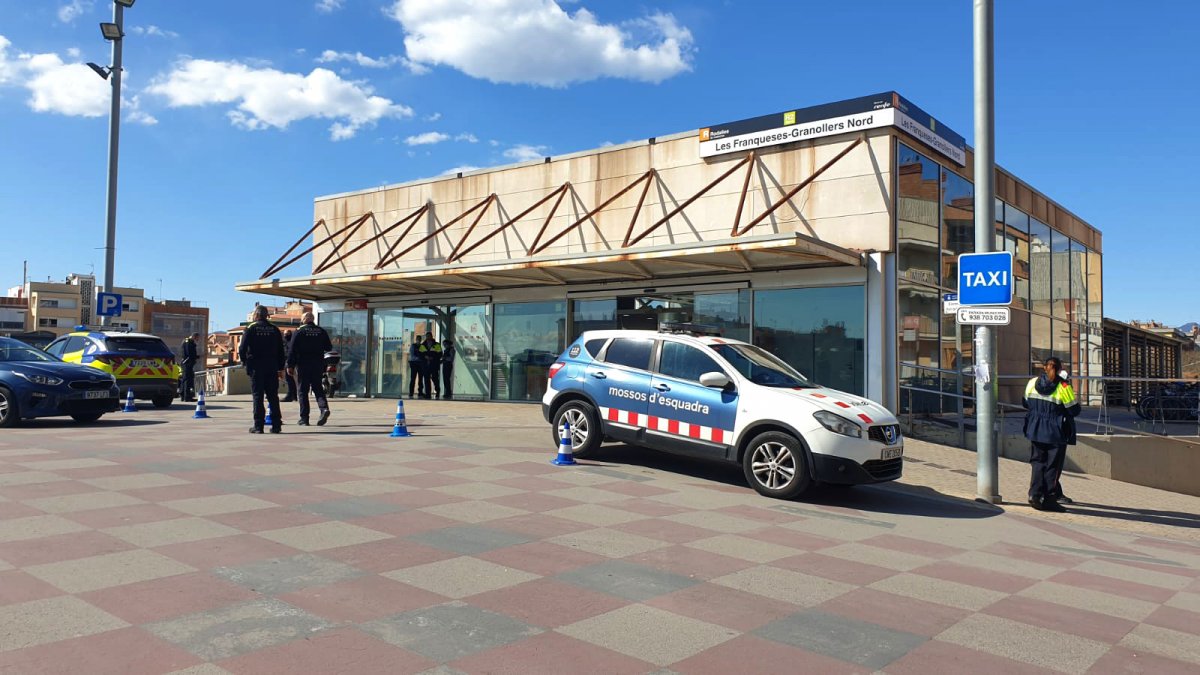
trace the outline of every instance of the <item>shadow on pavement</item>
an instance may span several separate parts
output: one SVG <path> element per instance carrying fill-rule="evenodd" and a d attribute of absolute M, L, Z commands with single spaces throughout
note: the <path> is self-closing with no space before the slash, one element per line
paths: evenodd
<path fill-rule="evenodd" d="M 923 486 L 882 484 L 870 486 L 844 487 L 824 485 L 817 485 L 796 503 L 857 509 L 866 512 L 945 518 L 974 519 L 994 517 L 1005 512 L 1002 508 L 944 494 Z M 580 461 L 589 465 L 616 468 L 623 466 L 655 469 L 743 489 L 748 493 L 754 492 L 747 484 L 741 467 L 733 464 L 705 458 L 689 458 L 626 445 L 606 445 L 595 455 Z"/>
<path fill-rule="evenodd" d="M 884 484 L 850 487 L 819 485 L 804 497 L 803 501 L 815 505 L 849 508 L 880 514 L 889 514 L 939 518 L 970 519 L 990 518 L 1005 513 L 1003 508 L 945 494 L 924 486 Z"/>
<path fill-rule="evenodd" d="M 39 429 L 43 428 L 52 429 L 77 428 L 104 428 L 118 426 L 127 427 L 166 424 L 168 420 L 133 419 L 126 417 L 117 417 L 118 413 L 113 413 L 94 422 L 82 423 L 76 422 L 69 418 L 39 418 L 31 420 L 23 420 L 18 429 Z"/>
<path fill-rule="evenodd" d="M 1174 511 L 1164 511 L 1149 509 L 1142 509 L 1081 502 L 1077 502 L 1072 505 L 1067 505 L 1068 513 L 1130 521 L 1152 523 L 1174 527 L 1195 528 L 1200 528 L 1200 514 Z"/>

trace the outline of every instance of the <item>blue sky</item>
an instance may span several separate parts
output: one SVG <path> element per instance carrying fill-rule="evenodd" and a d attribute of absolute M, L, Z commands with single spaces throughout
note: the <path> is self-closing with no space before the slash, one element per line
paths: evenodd
<path fill-rule="evenodd" d="M 116 281 L 174 298 L 186 297 L 211 307 L 216 329 L 237 324 L 257 298 L 231 290 L 235 282 L 254 278 L 312 224 L 312 197 L 440 174 L 456 167 L 481 167 L 665 134 L 894 88 L 972 141 L 971 2 L 711 2 L 699 0 L 489 0 L 302 0 L 220 3 L 141 0 L 127 14 Z M 1104 232 L 1105 315 L 1122 320 L 1155 318 L 1173 325 L 1200 319 L 1197 266 L 1200 236 L 1193 162 L 1200 152 L 1193 114 L 1200 103 L 1200 52 L 1194 36 L 1200 10 L 1196 3 L 1095 3 L 1016 0 L 997 3 L 997 161 Z M 110 61 L 96 24 L 112 17 L 109 0 L 0 0 L 0 215 L 0 288 L 19 285 L 23 259 L 35 280 L 94 270 L 102 277 L 109 87 L 80 63 Z M 299 262 L 284 275 L 305 273 Z"/>

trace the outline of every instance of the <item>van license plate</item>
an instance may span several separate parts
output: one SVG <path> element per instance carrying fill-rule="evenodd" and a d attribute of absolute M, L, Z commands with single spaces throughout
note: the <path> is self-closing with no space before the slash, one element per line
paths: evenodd
<path fill-rule="evenodd" d="M 102 399 L 111 397 L 110 391 L 104 390 L 97 390 L 95 391 L 89 391 L 85 392 L 85 399 Z"/>
<path fill-rule="evenodd" d="M 888 460 L 902 457 L 903 453 L 903 447 L 899 447 L 897 448 L 889 448 L 882 450 L 882 460 Z"/>

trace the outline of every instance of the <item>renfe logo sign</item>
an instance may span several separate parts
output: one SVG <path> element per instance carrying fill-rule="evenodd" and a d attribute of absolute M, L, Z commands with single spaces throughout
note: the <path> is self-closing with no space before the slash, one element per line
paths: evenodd
<path fill-rule="evenodd" d="M 118 294 L 99 292 L 97 295 L 97 301 L 96 316 L 122 316 L 123 295 Z"/>
<path fill-rule="evenodd" d="M 965 307 L 982 305 L 1005 306 L 1011 304 L 1013 297 L 1013 261 L 1012 252 L 961 254 L 958 259 L 959 274 L 958 289 L 958 299 L 960 306 Z"/>
<path fill-rule="evenodd" d="M 891 126 L 898 127 L 936 150 L 961 166 L 965 165 L 965 139 L 895 92 L 885 93 L 702 128 L 699 133 L 701 158 L 849 132 Z"/>

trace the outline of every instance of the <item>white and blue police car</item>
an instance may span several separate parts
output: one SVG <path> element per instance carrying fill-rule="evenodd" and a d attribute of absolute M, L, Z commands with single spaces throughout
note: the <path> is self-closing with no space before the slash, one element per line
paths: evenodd
<path fill-rule="evenodd" d="M 849 485 L 896 480 L 902 473 L 903 440 L 896 418 L 882 406 L 859 396 L 818 386 L 770 352 L 738 340 L 695 334 L 690 328 L 665 326 L 661 331 L 615 330 L 587 331 L 572 343 L 549 371 L 549 387 L 543 399 L 543 412 L 557 440 L 564 423 L 569 423 L 573 453 L 581 458 L 595 453 L 603 441 L 610 439 L 653 449 L 716 458 L 741 464 L 748 483 L 764 496 L 783 499 L 799 497 L 814 483 Z"/>

